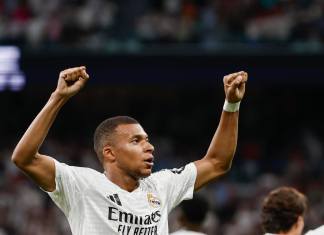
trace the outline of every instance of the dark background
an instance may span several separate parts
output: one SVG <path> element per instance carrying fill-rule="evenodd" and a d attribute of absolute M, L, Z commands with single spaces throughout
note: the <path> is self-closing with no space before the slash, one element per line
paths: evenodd
<path fill-rule="evenodd" d="M 155 154 L 156 158 L 155 170 L 177 167 L 202 157 L 206 151 L 218 123 L 224 100 L 222 79 L 225 74 L 243 70 L 250 74 L 245 97 L 241 105 L 238 147 L 231 172 L 219 181 L 212 184 L 202 191 L 211 200 L 211 217 L 206 226 L 210 234 L 232 234 L 238 230 L 245 234 L 260 234 L 259 219 L 259 202 L 267 192 L 277 186 L 287 185 L 296 187 L 310 196 L 311 209 L 306 228 L 314 228 L 322 223 L 324 209 L 322 205 L 323 159 L 323 126 L 324 114 L 322 105 L 324 82 L 322 62 L 324 57 L 317 55 L 204 55 L 112 55 L 88 55 L 80 52 L 78 55 L 64 54 L 35 54 L 23 55 L 21 62 L 21 70 L 25 73 L 27 80 L 25 88 L 17 93 L 7 90 L 0 93 L 1 117 L 1 152 L 3 181 L 2 194 L 12 194 L 19 198 L 18 190 L 26 190 L 23 185 L 27 184 L 31 195 L 25 194 L 27 198 L 37 193 L 39 212 L 26 212 L 31 221 L 25 221 L 27 229 L 32 225 L 38 226 L 39 222 L 37 218 L 46 216 L 47 220 L 37 229 L 53 229 L 52 223 L 57 223 L 56 229 L 63 235 L 69 231 L 57 218 L 53 221 L 56 212 L 48 198 L 11 165 L 8 161 L 15 145 L 55 88 L 59 71 L 71 66 L 86 65 L 91 78 L 84 89 L 65 105 L 58 116 L 44 144 L 42 151 L 70 164 L 89 166 L 101 170 L 92 149 L 92 137 L 94 129 L 103 119 L 116 115 L 130 115 L 139 120 L 149 135 L 156 150 Z M 9 217 L 3 217 L 3 227 L 9 231 L 18 231 L 13 222 L 7 221 Z M 16 207 L 4 206 L 4 213 L 17 213 Z M 171 230 L 177 226 L 173 220 L 170 224 Z M 248 221 L 243 225 L 241 215 Z"/>
<path fill-rule="evenodd" d="M 323 172 L 324 136 L 323 90 L 324 86 L 324 6 L 322 1 L 310 0 L 248 0 L 153 0 L 56 0 L 48 1 L 26 0 L 0 0 L 0 46 L 17 46 L 21 52 L 19 65 L 26 78 L 26 85 L 19 91 L 12 91 L 8 86 L 0 92 L 0 235 L 70 235 L 70 229 L 64 216 L 47 196 L 12 164 L 10 160 L 13 149 L 33 119 L 44 105 L 55 88 L 59 72 L 68 67 L 85 65 L 91 78 L 84 89 L 67 103 L 60 112 L 40 151 L 66 163 L 102 170 L 92 149 L 92 135 L 97 125 L 106 118 L 116 115 L 129 115 L 134 117 L 143 125 L 155 147 L 155 169 L 179 167 L 204 156 L 218 123 L 224 101 L 223 76 L 241 70 L 248 72 L 249 78 L 245 96 L 241 104 L 240 113 L 238 146 L 231 170 L 228 174 L 200 191 L 210 201 L 210 212 L 204 226 L 206 233 L 210 235 L 260 235 L 260 207 L 263 197 L 276 187 L 286 185 L 295 187 L 307 195 L 309 202 L 309 209 L 306 216 L 305 231 L 324 225 L 324 176 Z M 178 210 L 170 214 L 170 232 L 180 227 L 177 222 Z"/>

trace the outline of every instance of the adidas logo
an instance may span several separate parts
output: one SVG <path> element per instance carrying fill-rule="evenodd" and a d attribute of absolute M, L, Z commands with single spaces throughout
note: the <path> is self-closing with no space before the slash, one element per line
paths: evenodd
<path fill-rule="evenodd" d="M 114 194 L 112 195 L 108 195 L 107 198 L 111 200 L 113 202 L 120 206 L 122 206 L 121 202 L 119 198 L 118 194 Z"/>

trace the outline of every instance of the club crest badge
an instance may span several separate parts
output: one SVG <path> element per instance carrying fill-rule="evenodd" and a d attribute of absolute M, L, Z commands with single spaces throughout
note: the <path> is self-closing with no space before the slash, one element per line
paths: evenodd
<path fill-rule="evenodd" d="M 161 206 L 161 200 L 152 193 L 147 193 L 147 198 L 149 203 L 151 207 L 157 208 Z"/>

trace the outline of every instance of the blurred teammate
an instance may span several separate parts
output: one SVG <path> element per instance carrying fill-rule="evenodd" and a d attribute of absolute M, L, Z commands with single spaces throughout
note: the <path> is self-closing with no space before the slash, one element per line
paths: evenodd
<path fill-rule="evenodd" d="M 94 135 L 94 148 L 103 167 L 104 174 L 91 169 L 71 166 L 59 162 L 51 157 L 38 153 L 39 149 L 62 106 L 84 86 L 89 77 L 85 67 L 76 67 L 62 71 L 59 76 L 57 88 L 51 95 L 47 103 L 31 124 L 17 145 L 12 156 L 12 160 L 19 168 L 33 179 L 53 200 L 64 213 L 68 219 L 73 235 L 100 235 L 125 234 L 129 235 L 168 234 L 168 214 L 172 208 L 179 204 L 182 200 L 191 198 L 194 191 L 229 171 L 236 147 L 238 127 L 239 105 L 244 95 L 247 78 L 247 73 L 243 72 L 233 73 L 223 78 L 226 99 L 219 124 L 206 154 L 199 160 L 177 169 L 162 171 L 152 174 L 154 147 L 150 144 L 148 136 L 142 127 L 135 119 L 128 117 L 116 117 L 105 120 L 97 128 Z"/>
<path fill-rule="evenodd" d="M 306 196 L 295 189 L 290 187 L 281 187 L 274 190 L 269 193 L 269 194 L 264 200 L 262 207 L 262 227 L 266 235 L 274 234 L 281 235 L 301 235 L 304 227 L 304 217 L 307 207 L 307 200 Z M 324 226 L 308 232 L 304 235 L 324 235 Z"/>
<path fill-rule="evenodd" d="M 198 195 L 195 195 L 192 200 L 187 200 L 183 201 L 180 205 L 181 210 L 180 214 L 179 219 L 178 219 L 181 226 L 181 229 L 175 232 L 170 234 L 171 235 L 204 235 L 202 226 L 208 212 L 209 208 L 207 200 L 203 197 Z"/>

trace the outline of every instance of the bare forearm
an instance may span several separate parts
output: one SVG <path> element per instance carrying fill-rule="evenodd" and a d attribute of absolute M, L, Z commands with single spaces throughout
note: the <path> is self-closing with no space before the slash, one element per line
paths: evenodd
<path fill-rule="evenodd" d="M 205 157 L 216 162 L 225 170 L 229 170 L 236 149 L 238 132 L 238 120 L 239 112 L 233 112 L 235 113 L 227 112 L 223 111 L 219 125 L 214 135 L 206 155 Z"/>
<path fill-rule="evenodd" d="M 57 115 L 59 111 L 64 104 L 67 100 L 67 98 L 61 98 L 58 94 L 54 92 L 44 107 L 41 111 L 36 117 L 31 124 L 17 145 L 15 149 L 13 154 L 12 159 L 17 165 L 24 165 L 29 163 L 33 160 L 45 138 Z"/>
<path fill-rule="evenodd" d="M 195 191 L 209 182 L 225 174 L 230 169 L 236 148 L 237 143 L 238 131 L 239 106 L 245 92 L 245 84 L 247 80 L 247 73 L 242 71 L 240 72 L 234 73 L 224 76 L 223 80 L 226 99 L 223 107 L 223 111 L 221 117 L 218 127 L 213 137 L 206 155 L 201 159 L 195 162 L 197 169 L 197 175 L 195 185 Z"/>

